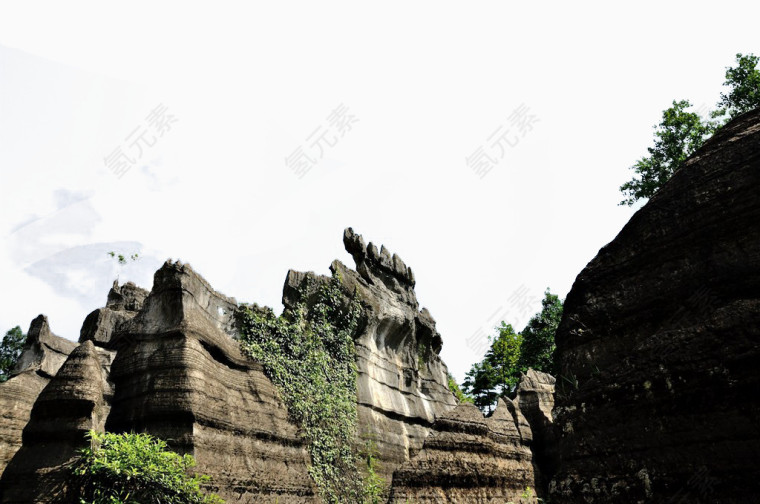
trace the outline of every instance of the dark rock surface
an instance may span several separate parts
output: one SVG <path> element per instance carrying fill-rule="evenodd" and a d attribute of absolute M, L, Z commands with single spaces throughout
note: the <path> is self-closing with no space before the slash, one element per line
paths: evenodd
<path fill-rule="evenodd" d="M 760 240 L 760 109 L 736 118 L 705 143 L 578 276 L 564 304 L 564 316 L 556 336 L 559 361 L 556 420 L 560 434 L 560 465 L 551 485 L 552 503 L 720 502 L 725 503 L 758 502 L 760 490 Z"/>
<path fill-rule="evenodd" d="M 145 299 L 149 293 L 130 282 L 120 286 L 116 280 L 108 294 L 106 306 L 95 310 L 86 317 L 80 332 L 80 343 L 91 339 L 98 346 L 111 347 L 111 336 L 118 330 L 119 326 L 136 315 L 142 308 Z"/>
<path fill-rule="evenodd" d="M 55 497 L 59 495 L 69 474 L 69 465 L 85 442 L 85 433 L 91 429 L 102 431 L 109 412 L 112 387 L 107 378 L 113 353 L 96 347 L 89 341 L 77 347 L 39 395 L 31 412 L 31 417 L 23 432 L 23 446 L 14 456 L 0 478 L 1 500 L 3 504 L 39 502 L 53 502 Z"/>
<path fill-rule="evenodd" d="M 420 310 L 414 290 L 415 280 L 412 272 L 396 254 L 390 254 L 384 246 L 379 249 L 371 243 L 366 246 L 362 237 L 349 228 L 344 231 L 344 245 L 356 263 L 356 272 L 336 260 L 330 268 L 341 276 L 347 298 L 357 289 L 362 305 L 364 322 L 355 340 L 358 373 L 357 390 L 359 437 L 376 441 L 379 454 L 379 474 L 389 482 L 394 469 L 422 448 L 422 444 L 436 418 L 456 406 L 456 400 L 448 388 L 447 368 L 439 356 L 443 341 L 427 308 Z M 328 277 L 290 271 L 285 282 L 283 300 L 286 309 L 293 309 L 298 301 L 299 289 L 308 276 L 313 291 L 322 282 L 330 281 Z"/>
<path fill-rule="evenodd" d="M 508 501 L 537 502 L 535 491 L 530 499 L 519 499 L 528 488 L 535 489 L 538 476 L 535 471 L 530 448 L 532 437 L 530 427 L 518 408 L 508 399 L 500 399 L 492 417 L 486 418 L 473 404 L 463 403 L 438 418 L 421 451 L 394 473 L 391 494 L 389 502 L 394 504 L 417 503 L 504 503 Z"/>
<path fill-rule="evenodd" d="M 549 374 L 529 369 L 521 378 L 517 389 L 516 402 L 530 426 L 533 437 L 533 442 L 531 447 L 534 463 L 540 470 L 541 479 L 537 481 L 537 488 L 546 489 L 549 484 L 548 477 L 556 472 L 556 435 L 552 412 L 554 406 L 555 378 Z"/>
<path fill-rule="evenodd" d="M 50 331 L 48 320 L 43 314 L 32 320 L 27 336 L 26 342 L 16 367 L 9 380 L 0 384 L 0 475 L 4 470 L 7 464 L 22 445 L 22 432 L 29 420 L 32 408 L 40 393 L 49 382 L 50 378 L 55 375 L 72 350 L 76 347 L 75 343 L 55 335 Z"/>

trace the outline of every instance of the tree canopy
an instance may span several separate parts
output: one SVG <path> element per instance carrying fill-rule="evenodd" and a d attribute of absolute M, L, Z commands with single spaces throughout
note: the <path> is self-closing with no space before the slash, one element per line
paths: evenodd
<path fill-rule="evenodd" d="M 706 138 L 712 134 L 714 128 L 709 123 L 705 123 L 698 113 L 687 111 L 692 105 L 688 100 L 673 101 L 672 106 L 664 111 L 662 119 L 659 125 L 655 126 L 655 135 L 654 146 L 648 148 L 649 155 L 639 159 L 632 168 L 638 176 L 623 184 L 620 189 L 626 197 L 620 204 L 632 205 L 639 199 L 651 197 L 675 172 L 693 152 L 701 146 Z"/>
<path fill-rule="evenodd" d="M 531 318 L 522 332 L 518 334 L 511 325 L 503 321 L 496 329 L 497 333 L 491 340 L 491 345 L 482 361 L 473 364 L 462 385 L 462 389 L 467 396 L 471 397 L 475 405 L 485 412 L 490 412 L 499 396 L 513 397 L 522 374 L 530 368 L 543 372 L 554 373 L 555 333 L 562 316 L 563 305 L 561 300 L 548 289 L 545 292 L 541 311 Z"/>
<path fill-rule="evenodd" d="M 726 68 L 724 87 L 728 87 L 728 92 L 721 93 L 717 108 L 704 118 L 694 111 L 690 111 L 692 104 L 687 100 L 673 101 L 671 106 L 663 112 L 662 121 L 654 127 L 654 145 L 648 148 L 648 154 L 637 161 L 631 168 L 635 173 L 633 178 L 619 187 L 625 197 L 619 205 L 632 205 L 640 199 L 650 198 L 683 164 L 719 127 L 738 115 L 760 106 L 760 71 L 757 67 L 760 58 L 752 54 L 744 55 L 740 53 L 736 55 L 736 66 Z"/>
<path fill-rule="evenodd" d="M 24 334 L 18 325 L 6 332 L 0 345 L 0 382 L 5 382 L 9 377 L 19 358 L 26 340 L 26 334 Z"/>

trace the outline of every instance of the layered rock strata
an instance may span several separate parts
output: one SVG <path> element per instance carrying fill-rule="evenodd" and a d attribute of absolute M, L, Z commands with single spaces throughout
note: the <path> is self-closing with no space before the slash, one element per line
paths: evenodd
<path fill-rule="evenodd" d="M 155 275 L 153 288 L 139 313 L 124 324 L 110 341 L 118 350 L 110 375 L 115 388 L 112 410 L 105 426 L 108 431 L 145 431 L 164 439 L 177 451 L 194 455 L 199 471 L 212 477 L 211 489 L 227 500 L 239 502 L 273 502 L 276 498 L 281 504 L 314 501 L 314 489 L 307 471 L 308 457 L 296 427 L 289 422 L 286 408 L 260 366 L 243 355 L 237 342 L 230 337 L 235 333 L 234 313 L 237 308 L 236 301 L 217 292 L 188 265 L 167 262 Z"/>
<path fill-rule="evenodd" d="M 40 370 L 56 374 L 35 401 L 30 420 L 24 430 L 22 448 L 14 456 L 0 480 L 0 503 L 51 502 L 60 494 L 68 463 L 83 444 L 87 429 L 146 432 L 166 440 L 173 450 L 194 455 L 198 471 L 213 477 L 209 489 L 225 499 L 241 503 L 278 502 L 283 504 L 318 502 L 308 471 L 308 456 L 297 427 L 289 422 L 287 410 L 259 364 L 244 356 L 234 338 L 236 301 L 213 290 L 189 265 L 167 262 L 156 274 L 150 295 L 130 284 L 111 289 L 106 308 L 94 311 L 84 324 L 79 347 L 71 353 L 57 374 L 44 358 L 26 358 Z M 1 388 L 0 401 L 8 400 Z"/>
<path fill-rule="evenodd" d="M 50 330 L 47 318 L 41 315 L 32 321 L 22 353 L 11 377 L 5 382 L 0 384 L 0 475 L 4 471 L 5 467 L 22 445 L 22 432 L 29 420 L 32 408 L 40 393 L 56 373 L 77 344 L 53 334 Z"/>
<path fill-rule="evenodd" d="M 548 487 L 550 478 L 556 470 L 557 459 L 555 426 L 553 422 L 553 414 L 555 387 L 556 381 L 554 377 L 546 373 L 529 369 L 521 377 L 517 390 L 515 402 L 531 427 L 533 442 L 531 447 L 534 463 L 540 470 L 540 477 L 537 481 L 537 487 L 543 490 Z"/>
<path fill-rule="evenodd" d="M 530 426 L 518 408 L 508 399 L 500 399 L 492 417 L 486 418 L 473 404 L 463 403 L 440 417 L 435 423 L 420 452 L 394 473 L 391 494 L 389 502 L 395 504 L 414 503 L 445 503 L 502 504 L 509 501 L 531 503 L 537 502 L 535 490 L 538 477 L 532 459 L 530 448 L 532 437 Z"/>
<path fill-rule="evenodd" d="M 558 378 L 556 421 L 560 433 L 560 467 L 551 484 L 552 503 L 598 503 L 697 502 L 745 503 L 758 501 L 760 486 L 760 276 L 760 109 L 737 117 L 708 140 L 633 217 L 613 241 L 603 248 L 578 276 L 564 304 L 564 315 L 557 334 Z"/>
<path fill-rule="evenodd" d="M 42 391 L 34 404 L 29 421 L 23 431 L 23 445 L 11 460 L 0 478 L 1 499 L 4 504 L 21 504 L 33 502 L 51 502 L 64 491 L 66 481 L 70 476 L 70 465 L 85 442 L 85 434 L 91 429 L 102 431 L 110 408 L 110 401 L 113 391 L 107 377 L 113 353 L 96 347 L 88 341 L 76 348 Z"/>
<path fill-rule="evenodd" d="M 356 271 L 350 269 L 336 259 L 330 269 L 341 278 L 347 301 L 356 291 L 361 302 L 363 322 L 355 339 L 357 357 L 357 403 L 360 439 L 373 439 L 379 450 L 379 474 L 389 482 L 394 469 L 419 451 L 436 418 L 456 406 L 456 400 L 448 388 L 447 368 L 439 356 L 442 345 L 442 339 L 428 310 L 419 307 L 414 290 L 415 280 L 412 270 L 395 254 L 391 254 L 384 246 L 379 249 L 372 243 L 366 244 L 361 236 L 349 228 L 344 231 L 344 246 L 356 262 Z M 309 283 L 312 293 L 323 282 L 329 281 L 328 277 L 290 271 L 285 282 L 283 300 L 286 310 L 294 309 L 305 281 Z"/>
<path fill-rule="evenodd" d="M 91 340 L 100 346 L 111 347 L 111 338 L 118 329 L 120 325 L 134 317 L 142 308 L 144 302 L 149 293 L 130 282 L 120 286 L 116 280 L 108 294 L 106 306 L 95 310 L 86 317 L 80 332 L 79 342 Z"/>

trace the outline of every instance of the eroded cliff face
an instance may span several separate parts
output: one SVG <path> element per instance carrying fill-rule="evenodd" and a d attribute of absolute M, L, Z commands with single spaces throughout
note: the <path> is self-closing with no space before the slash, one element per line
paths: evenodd
<path fill-rule="evenodd" d="M 102 431 L 109 412 L 113 388 L 107 378 L 110 365 L 114 352 L 97 348 L 88 340 L 74 349 L 55 375 L 45 387 L 34 402 L 29 421 L 23 430 L 23 445 L 10 461 L 0 479 L 0 494 L 3 503 L 50 502 L 63 491 L 65 481 L 70 475 L 70 464 L 83 444 L 86 432 L 91 429 Z"/>
<path fill-rule="evenodd" d="M 168 262 L 155 275 L 153 288 L 139 313 L 122 326 L 110 342 L 118 349 L 110 375 L 115 387 L 112 411 L 106 423 L 106 430 L 118 432 L 131 430 L 148 432 L 168 441 L 170 446 L 177 451 L 192 454 L 196 459 L 199 471 L 212 477 L 212 489 L 228 501 L 251 502 L 310 502 L 314 500 L 314 490 L 307 471 L 308 458 L 297 428 L 288 421 L 287 410 L 260 365 L 244 356 L 234 339 L 236 302 L 212 289 L 189 265 Z"/>
<path fill-rule="evenodd" d="M 456 400 L 448 388 L 447 368 L 439 356 L 443 341 L 436 329 L 434 320 L 426 309 L 420 310 L 414 290 L 415 282 L 413 273 L 396 254 L 391 255 L 384 246 L 379 249 L 348 228 L 344 233 L 344 245 L 356 263 L 355 272 L 336 260 L 331 264 L 331 270 L 341 276 L 347 301 L 356 289 L 361 302 L 363 323 L 355 339 L 357 366 L 357 407 L 360 439 L 371 439 L 378 445 L 379 473 L 389 483 L 394 469 L 419 451 L 436 418 L 456 406 Z M 282 298 L 287 311 L 296 307 L 302 285 L 309 279 L 311 291 L 316 290 L 321 282 L 329 282 L 329 277 L 289 271 Z"/>
<path fill-rule="evenodd" d="M 535 489 L 539 478 L 538 470 L 534 466 L 530 447 L 533 439 L 530 427 L 519 409 L 508 399 L 500 399 L 495 411 L 489 418 L 485 418 L 478 408 L 468 403 L 463 403 L 438 418 L 421 451 L 395 471 L 389 503 L 395 504 L 416 503 L 504 503 L 508 501 L 532 503 L 537 502 L 535 491 L 530 498 L 521 499 L 521 495 L 528 493 L 528 488 Z"/>
<path fill-rule="evenodd" d="M 16 376 L 0 387 L 0 404 L 8 404 L 0 429 L 0 439 L 8 466 L 0 478 L 0 501 L 4 504 L 52 502 L 61 491 L 70 463 L 90 430 L 147 432 L 165 440 L 173 450 L 194 455 L 199 472 L 212 476 L 211 489 L 229 502 L 295 504 L 321 501 L 309 474 L 309 458 L 303 438 L 261 364 L 242 353 L 237 338 L 237 301 L 216 291 L 188 265 L 168 261 L 156 272 L 150 293 L 132 284 L 113 284 L 105 307 L 93 311 L 83 323 L 79 345 L 51 335 L 44 316 L 35 320 Z M 361 324 L 355 337 L 357 372 L 357 448 L 371 439 L 377 447 L 379 475 L 393 486 L 393 502 L 493 503 L 519 498 L 527 488 L 542 485 L 541 470 L 531 450 L 546 424 L 553 388 L 552 377 L 531 372 L 525 377 L 515 402 L 503 401 L 488 420 L 472 405 L 458 405 L 448 388 L 447 369 L 439 356 L 443 341 L 429 312 L 416 302 L 414 274 L 399 257 L 365 242 L 349 228 L 344 232 L 344 244 L 356 262 L 356 271 L 335 260 L 330 268 L 340 279 L 346 304 L 356 292 L 361 304 Z M 308 311 L 311 297 L 329 277 L 289 271 L 282 294 L 286 312 L 295 308 L 304 292 Z"/>
<path fill-rule="evenodd" d="M 68 357 L 72 350 L 76 347 L 75 343 L 55 335 L 51 331 L 46 317 L 42 315 L 33 320 L 27 333 L 27 339 L 22 354 L 10 379 L 0 385 L 0 474 L 4 472 L 5 467 L 22 445 L 22 431 L 29 421 L 32 408 L 38 396 Z"/>
<path fill-rule="evenodd" d="M 287 410 L 260 364 L 243 355 L 235 338 L 237 301 L 220 294 L 186 264 L 167 262 L 155 275 L 150 293 L 132 284 L 113 284 L 105 307 L 93 311 L 83 323 L 79 345 L 50 335 L 45 318 L 36 321 L 20 363 L 28 377 L 16 376 L 0 389 L 0 401 L 19 403 L 0 434 L 10 447 L 2 453 L 10 464 L 0 481 L 0 499 L 3 503 L 49 502 L 60 487 L 63 468 L 83 443 L 87 429 L 147 432 L 166 440 L 173 450 L 194 455 L 199 471 L 212 477 L 211 489 L 229 501 L 296 503 L 319 501 L 308 473 L 309 459 L 297 427 L 290 422 Z M 379 451 L 379 471 L 389 482 L 393 471 L 418 451 L 436 418 L 456 405 L 447 385 L 447 369 L 438 356 L 443 342 L 428 311 L 419 309 L 414 290 L 414 275 L 397 256 L 364 244 L 360 236 L 347 229 L 343 241 L 357 262 L 357 272 L 336 261 L 330 267 L 342 277 L 347 299 L 356 290 L 362 299 L 362 327 L 356 338 L 358 431 L 357 444 L 372 438 Z M 289 271 L 283 296 L 286 311 L 295 305 L 302 284 L 308 276 L 314 288 L 329 278 Z"/>
<path fill-rule="evenodd" d="M 559 362 L 557 424 L 561 433 L 559 470 L 551 485 L 552 503 L 722 502 L 737 503 L 757 502 L 760 486 L 760 270 L 760 109 L 737 118 L 712 137 L 632 219 L 611 243 L 605 246 L 579 275 L 564 304 L 564 316 L 556 337 Z"/>
<path fill-rule="evenodd" d="M 213 477 L 210 489 L 229 501 L 248 503 L 261 502 L 299 503 L 316 502 L 315 491 L 308 474 L 308 457 L 297 428 L 288 421 L 287 410 L 259 364 L 243 356 L 234 335 L 236 301 L 220 294 L 186 264 L 167 262 L 156 274 L 150 295 L 133 285 L 115 286 L 109 294 L 107 306 L 92 313 L 83 326 L 80 346 L 66 341 L 69 354 L 46 355 L 49 344 L 42 347 L 43 357 L 33 344 L 20 360 L 35 363 L 38 377 L 43 369 L 49 381 L 26 395 L 31 415 L 27 424 L 20 414 L 11 426 L 23 430 L 23 446 L 12 458 L 0 481 L 0 501 L 4 503 L 51 502 L 60 491 L 67 470 L 66 465 L 84 443 L 87 429 L 146 432 L 166 440 L 173 450 L 194 455 L 198 470 Z M 5 386 L 0 389 L 0 402 L 14 398 Z M 18 382 L 19 375 L 4 385 Z"/>

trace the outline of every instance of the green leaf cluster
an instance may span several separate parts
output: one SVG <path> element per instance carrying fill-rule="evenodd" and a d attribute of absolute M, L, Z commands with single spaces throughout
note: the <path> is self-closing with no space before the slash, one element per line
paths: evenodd
<path fill-rule="evenodd" d="M 467 402 L 468 403 L 473 403 L 474 401 L 472 397 L 465 394 L 457 383 L 454 377 L 449 373 L 447 376 L 448 382 L 448 386 L 449 390 L 453 393 L 459 403 Z"/>
<path fill-rule="evenodd" d="M 639 199 L 651 197 L 683 164 L 688 157 L 695 152 L 714 131 L 713 125 L 703 121 L 699 114 L 687 110 L 693 105 L 687 100 L 673 101 L 672 106 L 664 111 L 661 123 L 655 127 L 655 137 L 654 146 L 648 148 L 649 155 L 638 160 L 632 168 L 638 176 L 623 184 L 620 189 L 626 197 L 620 204 L 625 205 L 632 205 Z"/>
<path fill-rule="evenodd" d="M 368 491 L 359 470 L 360 459 L 355 446 L 357 420 L 356 399 L 356 369 L 354 339 L 360 320 L 361 307 L 356 291 L 346 305 L 340 277 L 336 272 L 330 281 L 321 284 L 307 307 L 310 280 L 305 281 L 300 292 L 300 302 L 295 308 L 278 317 L 269 309 L 243 306 L 240 315 L 240 339 L 243 350 L 263 365 L 266 374 L 276 386 L 288 408 L 291 419 L 300 426 L 307 442 L 311 460 L 310 474 L 325 501 L 331 503 L 359 503 L 365 500 Z"/>
<path fill-rule="evenodd" d="M 731 119 L 747 111 L 760 107 L 760 70 L 756 67 L 760 58 L 751 54 L 745 56 L 740 53 L 736 55 L 736 66 L 727 68 L 724 85 L 729 88 L 728 93 L 721 93 L 717 108 L 708 114 L 711 119 L 703 118 L 696 112 L 690 111 L 692 104 L 687 100 L 673 101 L 671 106 L 663 112 L 662 121 L 654 127 L 655 131 L 654 145 L 648 148 L 648 155 L 638 160 L 631 168 L 635 173 L 633 178 L 619 187 L 625 197 L 619 205 L 632 205 L 640 199 L 650 198 L 683 164 L 717 129 Z"/>
<path fill-rule="evenodd" d="M 562 316 L 563 305 L 561 300 L 548 289 L 545 292 L 541 311 L 532 317 L 521 333 L 517 333 L 511 325 L 503 321 L 497 329 L 497 335 L 491 338 L 491 345 L 484 358 L 481 362 L 473 364 L 462 385 L 462 389 L 467 396 L 471 397 L 475 405 L 485 412 L 491 411 L 498 397 L 513 397 L 522 374 L 530 368 L 552 374 L 556 372 L 554 357 L 555 346 L 555 334 Z"/>
<path fill-rule="evenodd" d="M 18 325 L 6 332 L 0 345 L 0 383 L 7 381 L 17 362 L 21 354 L 24 345 L 26 341 L 26 334 L 24 334 Z"/>
<path fill-rule="evenodd" d="M 81 504 L 223 504 L 223 500 L 214 494 L 205 494 L 200 486 L 211 479 L 204 475 L 191 475 L 190 470 L 196 465 L 192 455 L 180 455 L 169 450 L 165 442 L 146 434 L 125 433 L 120 434 L 89 431 L 90 446 L 81 450 L 79 460 L 73 465 L 72 476 L 65 494 L 65 501 Z"/>

